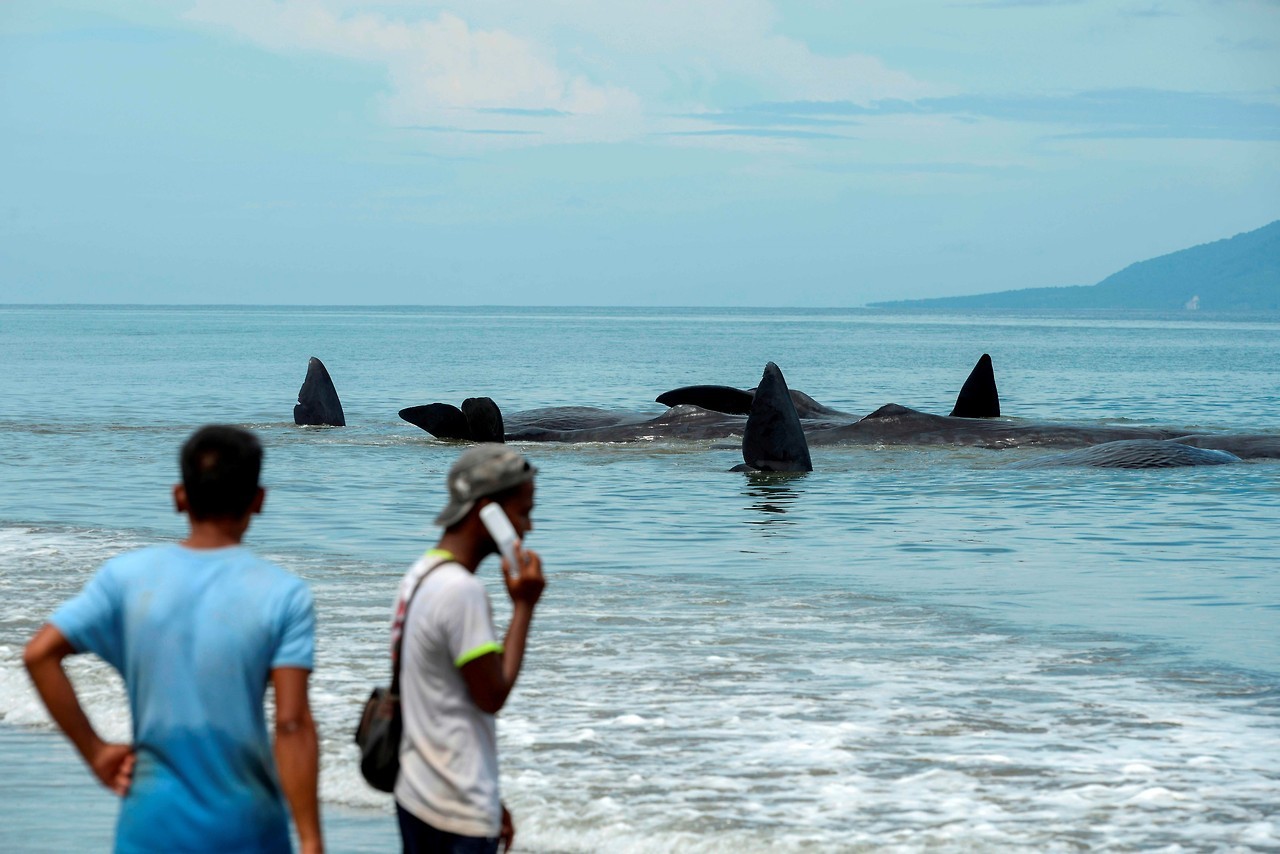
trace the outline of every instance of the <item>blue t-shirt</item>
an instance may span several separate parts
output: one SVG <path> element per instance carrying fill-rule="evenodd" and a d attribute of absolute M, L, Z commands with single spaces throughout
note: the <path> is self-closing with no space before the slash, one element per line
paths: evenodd
<path fill-rule="evenodd" d="M 94 652 L 119 671 L 128 691 L 137 761 L 130 790 L 123 799 L 116 835 L 116 852 L 168 851 L 290 852 L 287 818 L 265 722 L 263 701 L 272 668 L 313 668 L 314 614 L 311 594 L 304 582 L 239 546 L 204 551 L 164 544 L 125 554 L 104 563 L 80 594 L 61 607 L 50 620 L 78 652 Z"/>

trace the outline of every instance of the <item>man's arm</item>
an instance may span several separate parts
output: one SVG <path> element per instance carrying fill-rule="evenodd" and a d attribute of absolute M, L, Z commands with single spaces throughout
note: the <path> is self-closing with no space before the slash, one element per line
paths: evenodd
<path fill-rule="evenodd" d="M 118 795 L 125 796 L 131 782 L 136 754 L 130 745 L 106 743 L 97 734 L 84 712 L 73 687 L 62 665 L 62 660 L 76 651 L 55 626 L 45 624 L 32 638 L 24 650 L 24 664 L 37 691 L 53 719 L 73 744 L 99 780 Z"/>
<path fill-rule="evenodd" d="M 545 586 L 540 557 L 534 552 L 525 550 L 517 544 L 517 559 L 520 564 L 519 573 L 510 572 L 506 560 L 502 565 L 505 583 L 513 601 L 513 611 L 501 654 L 491 653 L 483 655 L 463 665 L 460 670 L 472 699 L 482 711 L 493 714 L 501 710 L 514 687 L 522 666 L 526 643 L 534 608 Z"/>
<path fill-rule="evenodd" d="M 276 712 L 274 751 L 282 787 L 292 813 L 303 854 L 320 854 L 323 850 L 318 801 L 318 740 L 315 725 L 309 708 L 308 689 L 309 669 L 280 667 L 270 671 L 275 694 Z"/>

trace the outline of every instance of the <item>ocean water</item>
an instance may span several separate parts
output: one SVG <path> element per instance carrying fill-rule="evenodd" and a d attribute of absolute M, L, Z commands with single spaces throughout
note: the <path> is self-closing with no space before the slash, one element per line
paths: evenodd
<path fill-rule="evenodd" d="M 518 822 L 518 848 L 535 852 L 1113 850 L 1275 850 L 1280 841 L 1280 462 L 1176 470 L 1010 469 L 1037 451 L 891 447 L 815 448 L 807 476 L 730 474 L 740 457 L 730 441 L 520 446 L 541 469 L 531 546 L 542 553 L 550 583 L 536 616 L 524 674 L 499 724 L 505 797 Z M 24 640 L 110 554 L 185 531 L 169 500 L 179 444 L 194 427 L 213 420 L 252 426 L 266 442 L 267 509 L 250 530 L 250 543 L 312 584 L 320 617 L 313 701 L 322 734 L 322 796 L 338 850 L 386 850 L 396 843 L 389 802 L 360 781 L 349 734 L 370 685 L 387 679 L 386 623 L 397 578 L 432 540 L 447 467 L 460 450 L 397 419 L 400 407 L 487 394 L 507 411 L 565 403 L 660 413 L 655 395 L 692 382 L 754 386 L 766 361 L 777 361 L 792 386 L 846 412 L 869 412 L 888 401 L 945 414 L 977 357 L 992 354 L 1005 414 L 1029 419 L 1184 426 L 1190 429 L 1278 432 L 1280 317 L 1105 315 L 890 315 L 867 311 L 573 309 L 0 307 L 0 748 L 27 758 L 58 744 L 19 664 Z M 46 787 L 47 822 L 12 798 L 0 799 L 5 850 L 66 850 L 60 814 L 91 802 L 109 817 L 111 801 L 85 787 Z M 349 428 L 296 428 L 291 409 L 311 354 L 324 360 L 342 397 Z M 75 659 L 74 676 L 93 720 L 109 736 L 127 737 L 129 717 L 118 678 L 97 661 Z M 493 565 L 483 565 L 501 624 L 509 611 Z M 9 764 L 37 776 L 40 762 Z"/>

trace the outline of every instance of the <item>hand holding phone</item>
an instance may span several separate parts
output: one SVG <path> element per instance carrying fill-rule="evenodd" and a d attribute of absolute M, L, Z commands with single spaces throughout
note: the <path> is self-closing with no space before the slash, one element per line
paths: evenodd
<path fill-rule="evenodd" d="M 479 515 L 489 534 L 498 548 L 503 558 L 507 560 L 511 571 L 518 574 L 520 568 L 516 556 L 516 547 L 519 542 L 517 533 L 500 505 L 492 502 L 481 508 Z"/>

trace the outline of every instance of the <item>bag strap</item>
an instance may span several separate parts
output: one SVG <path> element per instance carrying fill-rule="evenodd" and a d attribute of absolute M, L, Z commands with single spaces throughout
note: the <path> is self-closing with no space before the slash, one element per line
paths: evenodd
<path fill-rule="evenodd" d="M 402 651 L 404 639 L 409 625 L 409 613 L 412 602 L 418 590 L 429 575 L 436 570 L 447 563 L 454 562 L 454 557 L 451 553 L 441 550 L 433 550 L 427 553 L 438 558 L 437 562 L 423 573 L 417 581 L 407 597 L 399 636 L 396 641 L 393 657 L 394 664 L 390 692 L 394 697 L 399 695 L 400 671 L 402 663 Z"/>

